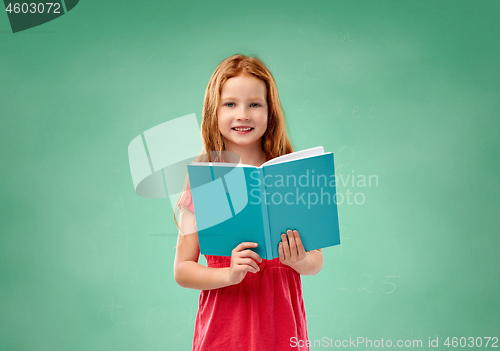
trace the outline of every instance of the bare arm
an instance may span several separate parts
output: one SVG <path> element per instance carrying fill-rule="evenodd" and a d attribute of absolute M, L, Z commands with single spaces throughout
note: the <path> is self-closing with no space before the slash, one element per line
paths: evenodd
<path fill-rule="evenodd" d="M 222 268 L 206 267 L 198 263 L 199 255 L 200 254 L 198 236 L 194 223 L 195 218 L 193 213 L 188 210 L 183 210 L 180 216 L 180 227 L 184 233 L 179 232 L 174 263 L 174 279 L 181 287 L 203 290 L 208 290 L 220 288 L 239 283 L 243 279 L 247 272 L 252 272 L 254 273 L 259 271 L 258 265 L 251 258 L 261 262 L 259 255 L 250 250 L 245 250 L 245 248 L 256 247 L 256 243 L 243 243 L 237 246 L 233 251 L 231 258 L 231 266 Z M 186 233 L 190 234 L 182 235 Z"/>

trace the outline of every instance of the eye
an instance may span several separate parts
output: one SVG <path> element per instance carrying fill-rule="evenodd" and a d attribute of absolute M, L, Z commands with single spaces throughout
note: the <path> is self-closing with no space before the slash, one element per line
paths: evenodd
<path fill-rule="evenodd" d="M 253 103 L 252 102 L 251 107 L 259 107 L 262 106 L 258 103 Z"/>
<path fill-rule="evenodd" d="M 223 105 L 229 107 L 234 107 L 235 104 L 232 102 L 228 102 Z"/>

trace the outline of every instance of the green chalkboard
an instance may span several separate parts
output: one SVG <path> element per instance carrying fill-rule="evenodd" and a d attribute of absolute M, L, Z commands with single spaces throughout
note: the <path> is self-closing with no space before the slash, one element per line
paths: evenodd
<path fill-rule="evenodd" d="M 253 1 L 249 2 L 209 1 L 149 1 L 81 1 L 69 13 L 36 27 L 13 33 L 6 13 L 0 15 L 0 141 L 1 145 L 0 242 L 0 350 L 190 350 L 199 292 L 179 287 L 172 277 L 177 232 L 169 200 L 138 197 L 132 183 L 127 150 L 130 141 L 147 130 L 177 117 L 195 113 L 199 124 L 205 88 L 218 62 L 235 53 L 255 54 L 270 68 L 277 82 L 293 145 L 298 150 L 321 145 L 335 156 L 339 193 L 344 196 L 338 207 L 342 245 L 324 249 L 324 266 L 320 274 L 302 277 L 309 336 L 317 347 L 347 348 L 345 340 L 366 338 L 376 345 L 361 343 L 358 348 L 388 347 L 387 342 L 422 340 L 422 349 L 450 349 L 486 346 L 489 337 L 500 337 L 500 235 L 500 141 L 499 1 Z"/>

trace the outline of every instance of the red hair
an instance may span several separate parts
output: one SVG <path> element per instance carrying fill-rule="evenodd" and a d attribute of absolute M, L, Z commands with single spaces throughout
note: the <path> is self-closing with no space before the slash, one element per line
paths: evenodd
<path fill-rule="evenodd" d="M 224 153 L 225 149 L 222 135 L 218 127 L 217 109 L 220 102 L 220 98 L 223 85 L 229 79 L 244 74 L 250 74 L 264 81 L 267 90 L 268 120 L 267 130 L 262 137 L 262 148 L 266 155 L 267 160 L 290 153 L 294 152 L 293 146 L 288 138 L 285 115 L 280 102 L 277 85 L 271 73 L 261 60 L 256 57 L 237 54 L 223 60 L 217 67 L 210 78 L 205 94 L 202 115 L 201 131 L 204 147 L 194 162 L 213 162 L 214 158 L 225 159 Z M 174 209 L 174 223 L 180 229 L 176 219 L 177 209 L 183 210 L 191 205 L 190 189 L 188 176 L 187 175 L 182 194 Z"/>

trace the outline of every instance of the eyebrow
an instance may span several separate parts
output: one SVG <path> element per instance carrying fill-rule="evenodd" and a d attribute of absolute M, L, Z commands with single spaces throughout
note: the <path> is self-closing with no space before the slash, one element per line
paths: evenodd
<path fill-rule="evenodd" d="M 238 100 L 237 98 L 231 97 L 226 97 L 222 98 L 221 96 L 221 100 Z M 259 97 L 253 97 L 249 99 L 252 100 L 257 100 L 266 101 L 266 100 Z"/>

